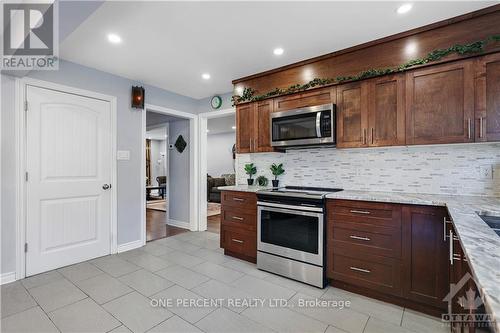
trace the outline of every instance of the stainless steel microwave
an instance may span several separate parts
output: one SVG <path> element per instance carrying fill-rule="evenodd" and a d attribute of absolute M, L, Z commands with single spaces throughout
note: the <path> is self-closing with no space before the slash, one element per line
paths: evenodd
<path fill-rule="evenodd" d="M 335 104 L 326 104 L 322 105 L 271 113 L 270 116 L 271 145 L 275 147 L 294 147 L 324 145 L 334 145 L 336 137 L 335 114 Z"/>

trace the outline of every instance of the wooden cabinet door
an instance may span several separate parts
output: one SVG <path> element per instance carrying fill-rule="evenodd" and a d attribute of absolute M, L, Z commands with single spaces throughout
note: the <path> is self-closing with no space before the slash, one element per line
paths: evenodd
<path fill-rule="evenodd" d="M 389 76 L 375 79 L 369 81 L 369 110 L 368 115 L 369 129 L 368 127 L 369 146 L 380 146 L 405 145 L 405 124 L 404 77 L 401 73 L 400 75 Z"/>
<path fill-rule="evenodd" d="M 445 310 L 447 309 L 447 304 L 443 300 L 449 291 L 449 244 L 444 231 L 444 219 L 447 215 L 445 208 L 435 207 L 413 206 L 403 206 L 403 242 L 403 294 L 405 298 Z"/>
<path fill-rule="evenodd" d="M 248 103 L 236 107 L 236 148 L 238 153 L 251 153 L 254 145 L 254 115 L 255 103 Z"/>
<path fill-rule="evenodd" d="M 256 104 L 254 115 L 255 132 L 254 136 L 255 140 L 254 152 L 272 152 L 273 148 L 271 145 L 270 122 L 270 115 L 273 111 L 274 104 L 272 99 L 258 102 Z"/>
<path fill-rule="evenodd" d="M 280 97 L 274 99 L 274 111 L 277 112 L 293 109 L 326 104 L 335 103 L 335 88 L 330 87 L 321 89 Z"/>
<path fill-rule="evenodd" d="M 497 53 L 478 59 L 476 63 L 477 73 L 476 71 L 475 90 L 476 94 L 475 99 L 475 115 L 476 119 L 475 124 L 476 142 L 489 141 L 500 141 L 500 54 Z"/>
<path fill-rule="evenodd" d="M 341 148 L 354 147 L 366 147 L 368 144 L 367 131 L 368 119 L 367 121 L 368 97 L 368 87 L 366 82 L 355 82 L 353 83 L 345 84 L 337 87 L 337 107 L 336 111 L 337 117 L 337 147 Z"/>
<path fill-rule="evenodd" d="M 474 85 L 472 60 L 467 60 L 450 64 L 440 65 L 409 72 L 406 77 L 406 144 L 412 144 L 466 143 L 474 141 L 473 119 L 474 115 Z"/>

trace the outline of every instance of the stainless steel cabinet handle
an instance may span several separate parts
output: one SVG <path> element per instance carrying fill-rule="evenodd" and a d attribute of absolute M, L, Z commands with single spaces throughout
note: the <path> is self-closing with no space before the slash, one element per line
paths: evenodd
<path fill-rule="evenodd" d="M 483 118 L 485 117 L 480 117 L 479 120 L 479 138 L 483 138 Z"/>
<path fill-rule="evenodd" d="M 350 210 L 350 213 L 363 214 L 367 215 L 371 213 L 368 211 L 354 210 Z"/>
<path fill-rule="evenodd" d="M 348 236 L 352 239 L 367 241 L 370 241 L 371 239 L 367 237 L 363 237 L 352 235 Z"/>
<path fill-rule="evenodd" d="M 238 198 L 234 197 L 236 198 L 233 198 L 233 201 L 243 202 L 244 200 L 245 199 Z"/>
<path fill-rule="evenodd" d="M 471 139 L 471 118 L 468 118 L 468 138 Z"/>
<path fill-rule="evenodd" d="M 233 216 L 232 219 L 241 221 L 245 219 L 244 218 L 236 216 Z"/>
<path fill-rule="evenodd" d="M 365 273 L 371 273 L 371 271 L 369 270 L 364 269 L 360 268 L 354 267 L 351 266 L 350 268 L 351 270 Z"/>
<path fill-rule="evenodd" d="M 244 243 L 244 241 L 236 239 L 232 239 L 232 241 L 239 243 Z"/>
<path fill-rule="evenodd" d="M 445 216 L 443 219 L 443 241 L 446 242 L 446 238 L 448 237 L 446 229 L 446 224 L 448 223 L 452 223 L 452 222 L 447 220 Z"/>
<path fill-rule="evenodd" d="M 449 254 L 450 261 L 450 265 L 453 265 L 453 231 L 451 230 L 450 229 L 449 234 L 450 247 L 449 249 L 450 253 Z"/>

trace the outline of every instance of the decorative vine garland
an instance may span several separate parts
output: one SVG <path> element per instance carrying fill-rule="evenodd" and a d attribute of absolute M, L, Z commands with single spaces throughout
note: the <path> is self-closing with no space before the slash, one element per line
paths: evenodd
<path fill-rule="evenodd" d="M 465 55 L 479 53 L 483 52 L 485 46 L 492 42 L 500 42 L 500 34 L 491 36 L 486 39 L 463 45 L 457 44 L 445 49 L 438 49 L 430 52 L 423 58 L 411 60 L 396 67 L 377 69 L 370 69 L 353 76 L 341 76 L 334 78 L 328 78 L 324 79 L 316 78 L 304 84 L 296 84 L 284 89 L 277 88 L 262 95 L 255 95 L 256 91 L 251 88 L 244 88 L 241 96 L 237 95 L 232 96 L 233 106 L 239 103 L 247 102 L 259 101 L 267 98 L 285 95 L 310 89 L 314 87 L 319 87 L 336 83 L 342 83 L 348 81 L 355 81 L 404 71 L 414 66 L 425 64 L 430 62 L 434 62 L 452 54 Z"/>

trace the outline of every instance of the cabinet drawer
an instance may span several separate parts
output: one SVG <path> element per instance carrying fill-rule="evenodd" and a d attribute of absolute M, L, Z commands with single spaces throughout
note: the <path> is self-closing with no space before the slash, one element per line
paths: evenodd
<path fill-rule="evenodd" d="M 401 284 L 401 262 L 396 259 L 381 257 L 373 255 L 351 256 L 348 251 L 336 248 L 332 254 L 328 256 L 328 277 L 340 281 L 348 283 L 352 285 L 358 286 L 396 295 L 402 295 Z"/>
<path fill-rule="evenodd" d="M 339 223 L 333 225 L 332 229 L 328 231 L 328 242 L 330 242 L 336 247 L 343 247 L 354 253 L 361 253 L 370 254 L 394 258 L 401 258 L 401 229 L 358 224 L 354 223 Z"/>
<path fill-rule="evenodd" d="M 253 211 L 255 215 L 257 207 L 256 206 L 257 202 L 256 193 L 227 191 L 223 191 L 221 197 L 221 201 L 222 207 L 233 207 L 239 209 L 243 209 L 249 211 L 250 215 Z"/>
<path fill-rule="evenodd" d="M 401 206 L 399 205 L 378 203 L 357 201 L 339 200 L 333 200 L 328 202 L 327 206 L 328 218 L 334 224 L 339 222 L 344 223 L 359 223 L 380 226 L 391 227 L 401 229 Z"/>
<path fill-rule="evenodd" d="M 224 249 L 233 253 L 238 254 L 249 257 L 256 258 L 257 251 L 256 248 L 256 231 L 250 231 L 245 229 L 229 227 L 223 225 L 221 228 L 221 245 Z"/>
<path fill-rule="evenodd" d="M 245 211 L 236 209 L 231 207 L 224 207 L 221 212 L 221 223 L 224 225 L 236 227 L 245 228 L 252 230 L 256 230 L 256 223 L 257 221 L 256 214 L 249 214 Z"/>

